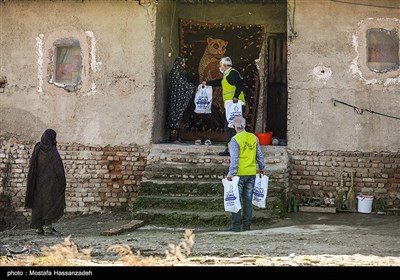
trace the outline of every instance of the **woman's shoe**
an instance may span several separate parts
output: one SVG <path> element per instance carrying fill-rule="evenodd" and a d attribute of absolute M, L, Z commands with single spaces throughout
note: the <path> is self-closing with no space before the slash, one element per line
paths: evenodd
<path fill-rule="evenodd" d="M 175 130 L 175 129 L 171 131 L 169 137 L 169 142 L 171 142 L 171 143 L 176 141 L 177 139 L 178 141 L 178 130 Z"/>
<path fill-rule="evenodd" d="M 35 229 L 35 233 L 39 235 L 43 235 L 44 233 L 44 231 L 42 227 Z"/>
<path fill-rule="evenodd" d="M 52 229 L 53 235 L 63 235 L 60 231 L 56 230 L 53 226 Z"/>
<path fill-rule="evenodd" d="M 62 233 L 58 231 L 53 227 L 49 227 L 51 228 L 45 228 L 44 233 L 45 236 L 53 236 L 55 235 L 59 236 L 63 234 Z"/>
<path fill-rule="evenodd" d="M 50 231 L 48 232 L 44 232 L 44 235 L 47 236 L 53 236 L 54 234 L 54 232 Z"/>

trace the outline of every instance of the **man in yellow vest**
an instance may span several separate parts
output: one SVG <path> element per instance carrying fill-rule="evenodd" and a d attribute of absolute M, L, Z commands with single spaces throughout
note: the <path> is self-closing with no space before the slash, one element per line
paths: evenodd
<path fill-rule="evenodd" d="M 233 176 L 239 176 L 238 186 L 242 209 L 236 213 L 232 213 L 231 224 L 232 225 L 225 230 L 237 232 L 250 230 L 253 212 L 252 198 L 255 185 L 255 181 L 257 173 L 261 175 L 264 174 L 265 164 L 264 157 L 257 137 L 252 133 L 245 131 L 246 121 L 241 115 L 233 120 L 233 126 L 236 131 L 236 135 L 232 137 L 230 144 L 230 163 L 227 180 L 232 181 Z"/>
<path fill-rule="evenodd" d="M 245 98 L 243 90 L 243 80 L 241 76 L 237 70 L 232 67 L 232 61 L 230 57 L 222 57 L 219 63 L 219 71 L 223 74 L 223 78 L 209 81 L 203 81 L 202 84 L 203 86 L 208 85 L 213 87 L 216 86 L 222 86 L 222 91 L 224 107 L 225 109 L 225 101 L 231 100 L 236 103 L 241 100 L 245 106 Z M 225 151 L 218 154 L 221 156 L 229 156 L 229 143 L 231 139 L 236 133 L 233 128 L 228 127 L 228 123 L 225 119 L 225 125 L 224 130 L 227 135 L 227 140 L 226 147 Z"/>

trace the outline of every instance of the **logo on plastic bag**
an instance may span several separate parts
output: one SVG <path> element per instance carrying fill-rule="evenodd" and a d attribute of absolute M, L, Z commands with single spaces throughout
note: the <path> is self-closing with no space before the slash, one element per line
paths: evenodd
<path fill-rule="evenodd" d="M 207 96 L 200 96 L 197 101 L 196 104 L 198 109 L 203 110 L 209 109 L 208 108 L 211 102 L 209 100 Z"/>
<path fill-rule="evenodd" d="M 259 181 L 255 187 L 253 193 L 254 197 L 252 198 L 255 200 L 260 201 L 264 198 L 265 192 L 264 188 L 261 187 L 261 181 Z"/>
<path fill-rule="evenodd" d="M 237 199 L 237 198 L 234 194 L 233 187 L 234 186 L 230 184 L 228 188 L 229 188 L 227 192 L 226 193 L 225 201 L 233 201 Z"/>

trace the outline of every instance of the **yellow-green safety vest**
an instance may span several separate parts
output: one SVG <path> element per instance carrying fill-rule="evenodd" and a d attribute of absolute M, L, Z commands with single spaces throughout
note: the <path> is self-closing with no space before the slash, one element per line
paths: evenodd
<path fill-rule="evenodd" d="M 229 83 L 226 78 L 230 73 L 232 71 L 238 71 L 232 68 L 224 75 L 224 76 L 221 82 L 224 106 L 225 108 L 225 104 L 226 100 L 231 100 L 233 99 L 236 88 L 236 86 Z M 245 99 L 244 92 L 242 91 L 239 96 L 238 99 L 242 101 L 244 106 L 245 104 Z"/>
<path fill-rule="evenodd" d="M 257 139 L 255 135 L 246 131 L 242 131 L 237 134 L 233 137 L 239 145 L 239 151 L 238 170 L 235 175 L 241 176 L 239 175 L 245 176 L 256 175 L 257 173 L 256 152 L 257 154 Z"/>

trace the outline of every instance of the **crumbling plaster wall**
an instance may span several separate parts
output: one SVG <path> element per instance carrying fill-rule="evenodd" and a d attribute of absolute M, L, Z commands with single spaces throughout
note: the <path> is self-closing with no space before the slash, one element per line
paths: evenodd
<path fill-rule="evenodd" d="M 399 1 L 346 1 L 336 1 L 318 0 L 314 1 L 304 0 L 288 0 L 288 20 L 295 25 L 292 31 L 288 23 L 288 144 L 290 149 L 318 151 L 329 150 L 360 151 L 399 151 L 400 137 L 399 120 L 365 112 L 361 114 L 354 113 L 353 108 L 339 104 L 334 105 L 331 99 L 336 99 L 355 106 L 399 118 L 400 92 L 400 70 L 386 73 L 375 73 L 366 68 L 365 46 L 366 30 L 370 28 L 384 28 L 400 30 L 399 11 L 400 5 Z"/>
<path fill-rule="evenodd" d="M 4 1 L 0 2 L 1 12 L 1 61 L 0 76 L 4 76 L 8 80 L 0 101 L 1 116 L 0 129 L 1 134 L 15 134 L 19 141 L 38 141 L 45 128 L 52 127 L 58 132 L 59 142 L 106 146 L 134 144 L 147 145 L 151 144 L 155 98 L 154 49 L 155 19 L 156 5 L 132 0 L 124 1 Z M 51 78 L 52 48 L 55 40 L 71 37 L 79 40 L 82 53 L 82 87 L 74 92 L 68 92 L 62 88 L 48 82 Z"/>

